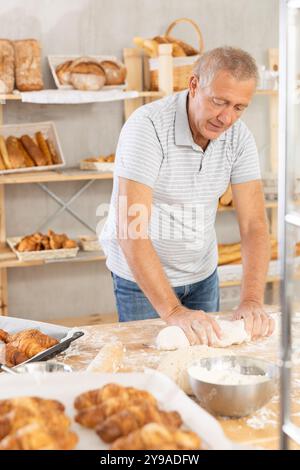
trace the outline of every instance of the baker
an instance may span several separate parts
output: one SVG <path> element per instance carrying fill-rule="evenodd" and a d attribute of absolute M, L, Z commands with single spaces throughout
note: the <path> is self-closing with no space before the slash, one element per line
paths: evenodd
<path fill-rule="evenodd" d="M 168 325 L 178 325 L 183 329 L 191 344 L 211 344 L 213 335 L 221 339 L 222 333 L 216 321 L 205 313 L 219 311 L 219 287 L 217 271 L 218 255 L 215 222 L 219 199 L 231 182 L 241 239 L 243 273 L 240 303 L 233 315 L 233 319 L 244 319 L 246 329 L 253 338 L 273 334 L 274 323 L 264 310 L 263 303 L 266 278 L 270 254 L 269 237 L 257 149 L 253 136 L 240 117 L 249 105 L 256 89 L 258 73 L 254 59 L 244 50 L 228 47 L 220 47 L 205 53 L 198 61 L 190 78 L 189 89 L 138 108 L 126 122 L 122 129 L 117 148 L 113 190 L 109 213 L 101 235 L 101 242 L 107 258 L 107 266 L 112 274 L 116 302 L 120 321 L 140 320 L 161 317 Z"/>

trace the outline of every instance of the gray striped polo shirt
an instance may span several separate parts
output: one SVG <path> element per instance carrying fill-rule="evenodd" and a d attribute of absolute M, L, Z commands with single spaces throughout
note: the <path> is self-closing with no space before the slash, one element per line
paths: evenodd
<path fill-rule="evenodd" d="M 253 135 L 240 119 L 228 130 L 216 139 L 211 141 L 204 152 L 193 140 L 188 120 L 186 105 L 188 90 L 187 90 L 138 108 L 130 117 L 123 126 L 117 147 L 113 189 L 109 213 L 99 240 L 107 257 L 107 268 L 121 277 L 131 281 L 135 280 L 116 237 L 116 204 L 118 192 L 118 177 L 126 178 L 146 185 L 153 189 L 153 199 L 149 235 L 171 285 L 175 287 L 197 282 L 210 276 L 216 268 L 218 256 L 215 228 L 215 221 L 219 198 L 225 191 L 230 181 L 234 184 L 260 179 L 259 159 Z"/>

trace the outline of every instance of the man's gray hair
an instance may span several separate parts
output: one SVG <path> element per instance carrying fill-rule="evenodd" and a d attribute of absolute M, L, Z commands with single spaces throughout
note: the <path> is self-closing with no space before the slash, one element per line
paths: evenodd
<path fill-rule="evenodd" d="M 193 70 L 194 74 L 198 77 L 201 88 L 209 85 L 213 80 L 218 72 L 222 70 L 228 71 L 235 79 L 240 81 L 254 79 L 257 85 L 259 77 L 258 69 L 254 58 L 247 52 L 239 48 L 227 47 L 219 47 L 204 53 L 196 63 Z"/>

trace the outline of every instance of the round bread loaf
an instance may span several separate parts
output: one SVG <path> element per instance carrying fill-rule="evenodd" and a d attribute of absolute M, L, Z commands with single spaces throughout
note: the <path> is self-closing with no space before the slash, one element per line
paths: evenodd
<path fill-rule="evenodd" d="M 120 63 L 118 63 L 114 61 L 108 60 L 104 60 L 106 61 L 101 61 L 100 65 L 102 66 L 105 72 L 106 78 L 106 85 L 119 85 L 124 84 L 126 76 L 126 68 Z"/>
<path fill-rule="evenodd" d="M 79 90 L 88 91 L 98 91 L 103 87 L 106 82 L 106 75 L 103 67 L 98 62 L 91 59 L 85 58 L 80 58 L 72 63 L 70 70 L 70 81 L 74 88 Z"/>

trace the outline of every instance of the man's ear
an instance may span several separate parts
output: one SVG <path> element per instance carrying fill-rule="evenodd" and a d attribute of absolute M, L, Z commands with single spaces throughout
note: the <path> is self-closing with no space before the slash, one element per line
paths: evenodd
<path fill-rule="evenodd" d="M 190 94 L 193 98 L 195 96 L 196 90 L 199 82 L 199 78 L 195 75 L 194 74 L 190 77 L 189 82 L 189 88 Z"/>

